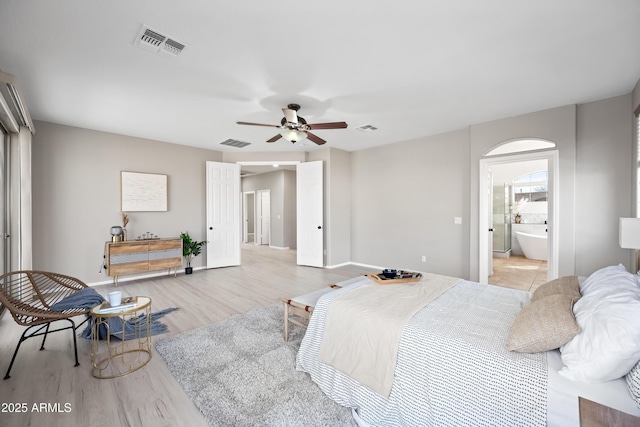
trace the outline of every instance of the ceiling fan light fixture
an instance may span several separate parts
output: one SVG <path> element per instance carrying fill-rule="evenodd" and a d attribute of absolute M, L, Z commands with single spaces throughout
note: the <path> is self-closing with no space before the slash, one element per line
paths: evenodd
<path fill-rule="evenodd" d="M 303 140 L 307 138 L 307 134 L 304 132 L 294 129 L 285 128 L 281 130 L 280 134 L 287 140 L 293 143 L 295 143 Z"/>
<path fill-rule="evenodd" d="M 237 124 L 244 125 L 272 127 L 280 129 L 280 133 L 265 141 L 271 143 L 278 141 L 281 137 L 293 143 L 300 142 L 299 146 L 304 144 L 301 143 L 306 139 L 318 145 L 322 145 L 327 142 L 310 131 L 333 129 L 344 129 L 348 126 L 346 122 L 332 122 L 308 124 L 304 118 L 297 115 L 300 106 L 296 104 L 289 104 L 287 108 L 283 108 L 284 117 L 280 120 L 280 125 L 272 125 L 260 123 L 238 121 Z"/>

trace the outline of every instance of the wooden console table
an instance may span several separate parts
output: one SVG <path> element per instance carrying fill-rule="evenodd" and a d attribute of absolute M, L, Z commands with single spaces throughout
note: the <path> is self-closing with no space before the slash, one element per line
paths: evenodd
<path fill-rule="evenodd" d="M 182 239 L 178 238 L 166 238 L 168 239 L 138 240 L 119 242 L 106 242 L 105 251 L 107 274 L 114 277 L 115 284 L 118 285 L 118 276 L 124 274 L 130 274 L 167 269 L 170 273 L 173 267 L 175 276 L 177 273 L 177 268 L 182 266 Z"/>

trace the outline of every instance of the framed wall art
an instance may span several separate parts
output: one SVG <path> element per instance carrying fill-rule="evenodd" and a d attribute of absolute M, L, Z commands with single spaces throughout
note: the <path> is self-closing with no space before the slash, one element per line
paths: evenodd
<path fill-rule="evenodd" d="M 167 175 L 145 173 L 129 172 L 121 171 L 121 212 L 138 211 L 167 211 Z"/>

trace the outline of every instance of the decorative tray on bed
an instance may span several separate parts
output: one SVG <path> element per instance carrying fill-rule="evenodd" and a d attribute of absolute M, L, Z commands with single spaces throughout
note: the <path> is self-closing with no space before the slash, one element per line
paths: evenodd
<path fill-rule="evenodd" d="M 382 285 L 393 284 L 405 283 L 412 282 L 417 282 L 421 280 L 422 274 L 420 273 L 398 270 L 396 277 L 387 277 L 381 273 L 375 274 L 371 273 L 365 275 L 377 283 Z"/>

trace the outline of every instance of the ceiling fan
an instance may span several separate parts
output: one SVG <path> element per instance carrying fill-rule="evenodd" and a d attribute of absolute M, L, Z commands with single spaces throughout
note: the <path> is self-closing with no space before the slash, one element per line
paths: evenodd
<path fill-rule="evenodd" d="M 237 122 L 237 124 L 244 125 L 275 127 L 281 130 L 279 134 L 265 141 L 271 143 L 283 137 L 293 143 L 304 140 L 306 138 L 319 145 L 325 144 L 327 142 L 309 131 L 311 130 L 334 129 L 342 129 L 348 126 L 346 122 L 336 122 L 308 124 L 305 119 L 297 114 L 301 106 L 297 104 L 288 104 L 287 108 L 282 109 L 284 116 L 281 120 L 280 125 L 274 125 L 246 122 Z"/>

